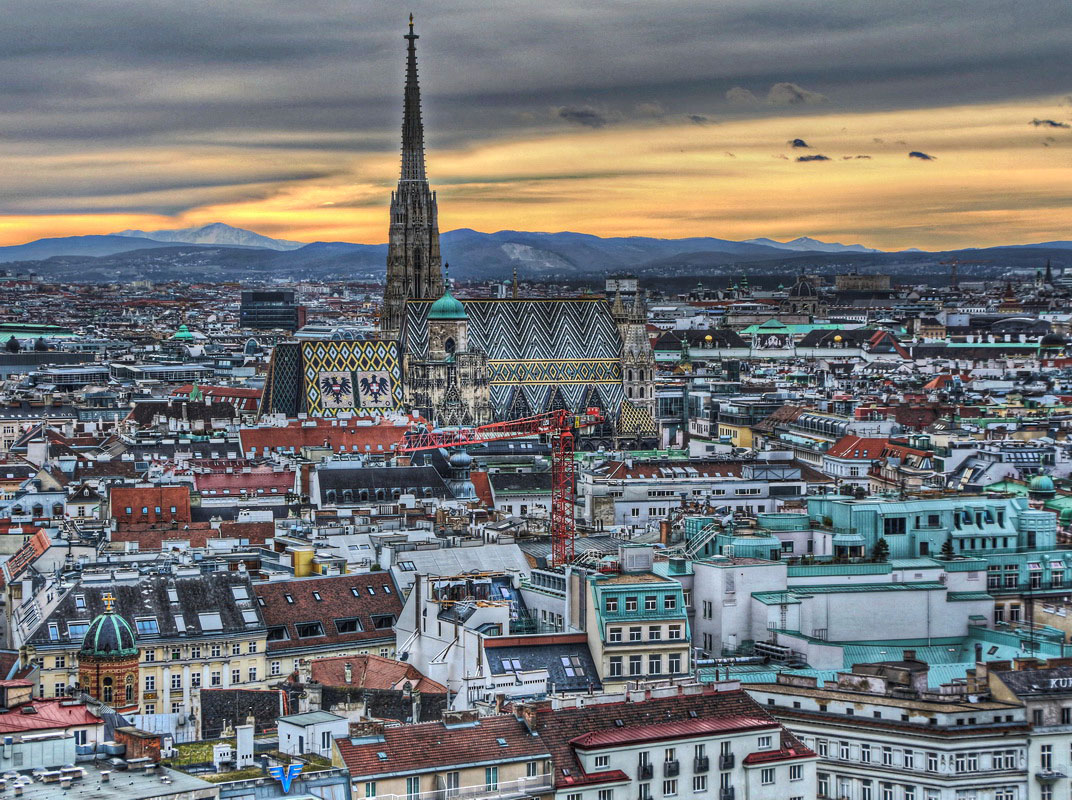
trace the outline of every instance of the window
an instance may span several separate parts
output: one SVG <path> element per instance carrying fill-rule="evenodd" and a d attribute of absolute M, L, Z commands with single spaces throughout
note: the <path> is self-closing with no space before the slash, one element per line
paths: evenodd
<path fill-rule="evenodd" d="M 629 676 L 638 676 L 643 674 L 643 657 L 638 654 L 629 656 Z"/>
<path fill-rule="evenodd" d="M 239 668 L 233 668 L 231 671 L 231 684 L 237 684 L 241 682 L 241 672 Z"/>
<path fill-rule="evenodd" d="M 375 780 L 369 782 L 365 782 L 364 787 L 364 794 L 365 798 L 369 799 L 377 797 L 377 789 Z"/>
<path fill-rule="evenodd" d="M 564 672 L 567 677 L 583 677 L 585 674 L 585 669 L 579 656 L 563 656 L 559 658 Z"/>
<path fill-rule="evenodd" d="M 339 634 L 362 632 L 362 627 L 360 621 L 356 618 L 348 618 L 346 619 L 336 619 L 334 622 L 336 629 Z"/>
<path fill-rule="evenodd" d="M 803 780 L 803 766 L 798 764 L 794 765 L 791 765 L 789 769 L 789 777 L 790 781 L 798 781 Z"/>
<path fill-rule="evenodd" d="M 850 747 L 849 743 L 845 741 L 841 741 L 839 744 L 839 758 L 842 760 L 848 760 L 850 757 Z"/>
<path fill-rule="evenodd" d="M 136 627 L 138 635 L 144 635 L 159 634 L 159 628 L 157 619 L 154 617 L 146 618 L 136 619 Z"/>
<path fill-rule="evenodd" d="M 703 792 L 707 791 L 707 775 L 697 775 L 693 777 L 692 787 L 693 792 Z"/>
<path fill-rule="evenodd" d="M 757 742 L 758 749 L 762 750 L 771 749 L 772 745 L 772 736 L 762 736 L 758 738 L 758 744 Z"/>
<path fill-rule="evenodd" d="M 775 768 L 763 768 L 761 771 L 761 785 L 772 785 L 775 781 Z"/>
<path fill-rule="evenodd" d="M 420 792 L 420 776 L 411 776 L 406 778 L 406 796 L 412 800 L 416 800 Z"/>
<path fill-rule="evenodd" d="M 596 769 L 603 770 L 608 769 L 609 765 L 609 756 L 605 755 L 600 755 L 595 757 L 594 765 Z"/>
<path fill-rule="evenodd" d="M 241 643 L 237 642 L 233 642 L 231 645 L 231 655 L 241 655 Z"/>
<path fill-rule="evenodd" d="M 817 739 L 816 742 L 817 752 L 820 757 L 827 757 L 828 753 L 828 741 L 824 739 Z"/>
<path fill-rule="evenodd" d="M 314 622 L 298 623 L 295 626 L 298 638 L 309 638 L 323 636 L 324 632 L 322 624 L 318 621 Z"/>
<path fill-rule="evenodd" d="M 645 596 L 645 611 L 653 611 L 657 610 L 657 596 Z"/>
<path fill-rule="evenodd" d="M 181 691 L 183 682 L 181 673 L 171 675 L 170 682 L 172 691 Z"/>
<path fill-rule="evenodd" d="M 612 656 L 609 661 L 609 675 L 613 677 L 617 677 L 622 675 L 623 660 L 621 656 Z"/>
<path fill-rule="evenodd" d="M 277 676 L 281 674 L 281 662 L 278 660 L 272 660 L 270 663 L 270 676 Z"/>
<path fill-rule="evenodd" d="M 614 628 L 608 628 L 608 641 L 617 643 L 622 641 L 622 628 L 618 627 Z"/>
<path fill-rule="evenodd" d="M 610 613 L 614 613 L 618 611 L 618 601 L 617 597 L 610 596 L 606 598 L 605 604 L 605 608 L 606 612 Z"/>
<path fill-rule="evenodd" d="M 662 660 L 661 655 L 649 655 L 648 662 L 648 675 L 657 675 L 662 673 Z"/>
<path fill-rule="evenodd" d="M 871 746 L 868 744 L 861 744 L 860 749 L 860 758 L 861 762 L 866 763 L 871 763 Z"/>
<path fill-rule="evenodd" d="M 933 752 L 927 752 L 927 763 L 926 770 L 929 772 L 938 772 L 938 754 Z"/>
<path fill-rule="evenodd" d="M 221 614 L 218 612 L 199 612 L 198 617 L 200 626 L 203 632 L 213 632 L 222 631 L 223 627 Z"/>
<path fill-rule="evenodd" d="M 222 672 L 218 671 L 212 671 L 210 677 L 210 685 L 213 687 L 218 687 L 222 685 Z"/>
<path fill-rule="evenodd" d="M 682 627 L 679 625 L 669 625 L 668 628 L 668 638 L 672 640 L 678 640 L 682 638 Z"/>
<path fill-rule="evenodd" d="M 675 610 L 677 607 L 677 599 L 675 595 L 666 595 L 664 598 L 664 610 Z"/>
<path fill-rule="evenodd" d="M 598 793 L 598 800 L 613 800 L 613 789 L 601 789 Z"/>
<path fill-rule="evenodd" d="M 257 668 L 258 667 L 254 666 L 249 667 L 247 672 L 248 676 L 248 681 L 253 682 L 257 681 Z"/>
<path fill-rule="evenodd" d="M 54 668 L 61 669 L 66 667 L 66 659 L 65 655 L 57 655 L 54 659 Z"/>
<path fill-rule="evenodd" d="M 146 675 L 144 679 L 144 691 L 148 692 L 155 691 L 156 685 L 156 680 L 154 675 Z"/>
<path fill-rule="evenodd" d="M 678 783 L 677 779 L 668 779 L 663 781 L 663 796 L 675 796 L 677 793 L 677 789 Z"/>
<path fill-rule="evenodd" d="M 906 769 L 914 769 L 914 751 L 907 749 L 902 752 L 902 766 Z"/>
<path fill-rule="evenodd" d="M 627 596 L 625 599 L 625 612 L 633 612 L 637 611 L 638 605 L 638 601 L 637 597 L 633 596 Z"/>
<path fill-rule="evenodd" d="M 629 641 L 638 642 L 642 640 L 642 628 L 638 626 L 634 627 L 629 627 Z"/>
<path fill-rule="evenodd" d="M 191 673 L 191 688 L 201 688 L 202 676 L 200 671 L 195 671 Z"/>
<path fill-rule="evenodd" d="M 872 786 L 871 781 L 865 781 L 861 781 L 860 800 L 872 800 Z"/>
<path fill-rule="evenodd" d="M 893 764 L 893 758 L 892 747 L 884 746 L 882 750 L 882 764 L 888 766 Z"/>
<path fill-rule="evenodd" d="M 671 674 L 678 674 L 682 672 L 682 657 L 680 653 L 675 653 L 668 656 L 667 672 Z"/>
<path fill-rule="evenodd" d="M 1052 770 L 1053 759 L 1052 754 L 1053 748 L 1052 744 L 1045 744 L 1040 746 L 1040 765 L 1042 769 L 1047 771 Z"/>
<path fill-rule="evenodd" d="M 650 626 L 648 629 L 648 639 L 652 641 L 656 641 L 661 639 L 661 626 Z"/>
<path fill-rule="evenodd" d="M 485 788 L 489 791 L 494 791 L 498 790 L 498 766 L 485 767 Z"/>

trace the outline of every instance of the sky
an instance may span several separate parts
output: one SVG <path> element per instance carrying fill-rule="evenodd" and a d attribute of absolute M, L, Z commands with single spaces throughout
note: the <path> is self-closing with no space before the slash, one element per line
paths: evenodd
<path fill-rule="evenodd" d="M 889 249 L 938 249 L 1072 239 L 1072 13 L 1066 0 L 944 2 L 940 0 L 618 0 L 614 2 L 462 0 L 401 4 L 366 0 L 77 0 L 62 7 L 33 0 L 8 0 L 0 33 L 0 246 L 46 237 L 225 223 L 299 241 L 385 242 L 389 196 L 398 173 L 407 12 L 415 13 L 430 181 L 438 193 L 441 229 L 573 231 L 609 236 L 812 237 Z"/>

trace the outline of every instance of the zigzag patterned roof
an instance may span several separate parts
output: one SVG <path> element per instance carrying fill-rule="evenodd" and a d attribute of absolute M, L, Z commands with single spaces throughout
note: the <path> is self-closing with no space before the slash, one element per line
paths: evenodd
<path fill-rule="evenodd" d="M 484 352 L 488 355 L 492 405 L 500 417 L 518 404 L 517 391 L 521 392 L 534 413 L 558 401 L 554 389 L 558 389 L 562 400 L 575 410 L 581 407 L 588 387 L 597 384 L 610 412 L 615 413 L 624 397 L 620 364 L 621 338 L 605 298 L 560 300 L 479 299 L 462 301 L 469 319 L 468 330 L 470 347 Z M 410 300 L 406 307 L 405 348 L 411 357 L 422 360 L 427 354 L 427 317 L 431 302 Z"/>

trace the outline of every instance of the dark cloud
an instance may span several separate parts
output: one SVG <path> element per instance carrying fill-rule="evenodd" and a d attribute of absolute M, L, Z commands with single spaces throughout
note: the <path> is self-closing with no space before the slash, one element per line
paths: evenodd
<path fill-rule="evenodd" d="M 806 141 L 800 138 L 795 138 L 788 141 L 787 143 L 790 147 L 795 148 L 810 148 Z"/>
<path fill-rule="evenodd" d="M 795 159 L 798 162 L 808 162 L 827 161 L 832 160 L 828 157 L 820 154 L 808 155 L 800 156 Z"/>
<path fill-rule="evenodd" d="M 912 151 L 908 153 L 908 157 L 926 161 L 937 160 L 936 157 L 920 151 Z"/>
<path fill-rule="evenodd" d="M 870 155 L 846 155 L 842 156 L 842 160 L 868 159 L 872 159 Z"/>
<path fill-rule="evenodd" d="M 698 125 L 704 125 L 709 124 L 710 120 L 708 116 L 697 114 L 689 114 L 685 117 L 691 122 Z"/>
<path fill-rule="evenodd" d="M 750 90 L 737 86 L 728 89 L 725 94 L 726 100 L 735 105 L 744 106 L 753 106 L 758 105 L 759 101 L 758 97 Z"/>
<path fill-rule="evenodd" d="M 767 102 L 772 105 L 782 106 L 819 104 L 827 102 L 827 98 L 822 94 L 805 89 L 796 84 L 788 82 L 781 82 L 773 85 L 770 89 L 767 96 Z"/>
<path fill-rule="evenodd" d="M 1061 122 L 1050 119 L 1042 119 L 1034 118 L 1029 124 L 1035 127 L 1064 128 L 1072 128 L 1072 127 L 1069 123 Z"/>
<path fill-rule="evenodd" d="M 876 0 L 846 4 L 815 0 L 787 4 L 764 0 L 718 4 L 717 24 L 697 25 L 711 7 L 700 0 L 639 4 L 594 4 L 581 10 L 566 0 L 511 4 L 509 13 L 489 13 L 486 0 L 459 0 L 448 5 L 415 0 L 423 98 L 430 150 L 460 146 L 526 129 L 571 124 L 594 127 L 630 118 L 688 120 L 660 109 L 706 109 L 722 95 L 731 114 L 787 114 L 811 108 L 829 95 L 843 111 L 895 110 L 1067 95 L 1072 84 L 1067 0 L 1037 0 L 1022 7 L 1000 0 L 942 4 L 941 14 L 922 0 Z M 183 4 L 158 0 L 100 0 L 79 5 L 78 13 L 57 13 L 53 4 L 10 0 L 0 36 L 0 198 L 16 190 L 5 166 L 26 151 L 99 157 L 150 145 L 170 153 L 228 148 L 237 160 L 276 147 L 286 159 L 305 160 L 296 150 L 318 151 L 332 158 L 330 166 L 352 165 L 361 155 L 397 153 L 405 50 L 405 11 L 390 3 L 364 3 L 358 16 L 351 0 L 323 0 L 306 4 L 237 0 Z M 71 176 L 73 189 L 85 184 L 87 177 Z"/>
<path fill-rule="evenodd" d="M 736 158 L 736 156 L 734 153 L 726 151 L 725 155 L 730 158 Z"/>
<path fill-rule="evenodd" d="M 591 106 L 564 106 L 555 109 L 554 113 L 558 118 L 577 125 L 594 128 L 602 128 L 615 119 L 609 114 Z"/>

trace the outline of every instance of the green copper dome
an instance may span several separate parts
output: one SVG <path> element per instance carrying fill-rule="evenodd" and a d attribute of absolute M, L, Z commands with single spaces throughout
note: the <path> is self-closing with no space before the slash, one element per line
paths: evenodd
<path fill-rule="evenodd" d="M 429 311 L 428 316 L 428 320 L 450 320 L 467 319 L 467 314 L 462 303 L 456 298 L 451 293 L 448 288 L 440 298 L 433 303 Z"/>
<path fill-rule="evenodd" d="M 193 340 L 193 335 L 186 324 L 182 324 L 177 331 L 171 338 L 173 340 L 184 341 Z"/>
<path fill-rule="evenodd" d="M 116 613 L 109 612 L 99 615 L 91 622 L 83 640 L 80 656 L 109 657 L 126 657 L 138 654 L 134 631 L 130 625 L 123 617 Z"/>
<path fill-rule="evenodd" d="M 1046 494 L 1053 496 L 1056 492 L 1055 485 L 1051 477 L 1047 475 L 1037 475 L 1030 480 L 1029 485 L 1029 492 L 1033 494 Z"/>

